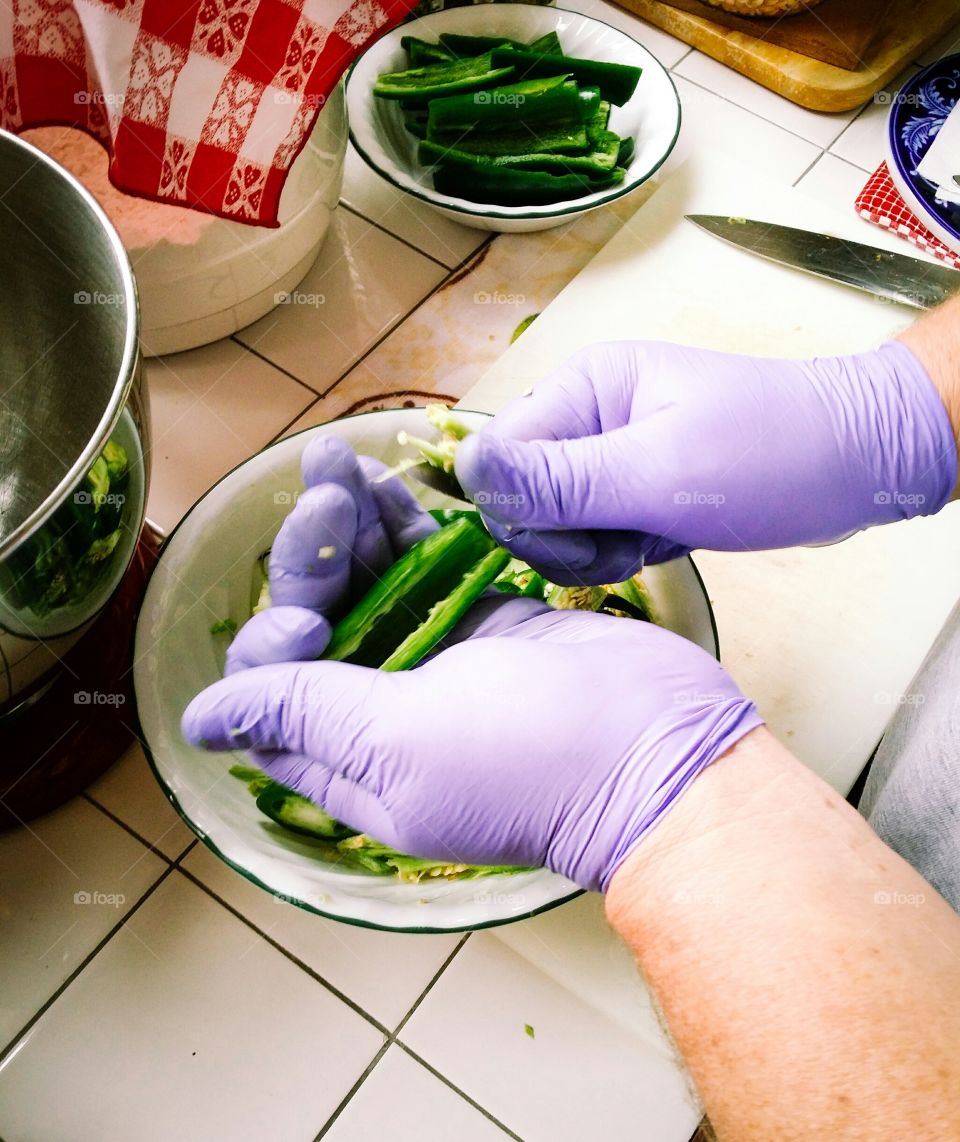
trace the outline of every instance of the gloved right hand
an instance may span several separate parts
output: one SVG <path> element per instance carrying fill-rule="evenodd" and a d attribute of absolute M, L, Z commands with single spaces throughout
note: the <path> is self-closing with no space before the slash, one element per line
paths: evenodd
<path fill-rule="evenodd" d="M 921 362 L 904 344 L 894 341 L 862 354 L 804 361 L 739 356 L 664 343 L 638 341 L 597 344 L 578 353 L 528 395 L 511 403 L 482 431 L 460 444 L 455 472 L 499 542 L 557 583 L 618 582 L 643 565 L 674 558 L 696 548 L 738 551 L 834 541 L 867 526 L 938 511 L 951 496 L 957 477 L 957 453 L 950 421 L 939 394 Z"/>

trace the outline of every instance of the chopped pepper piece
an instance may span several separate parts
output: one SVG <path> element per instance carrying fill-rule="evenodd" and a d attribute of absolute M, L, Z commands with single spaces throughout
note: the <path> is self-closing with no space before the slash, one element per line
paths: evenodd
<path fill-rule="evenodd" d="M 434 171 L 433 178 L 436 191 L 454 197 L 467 198 L 473 201 L 508 206 L 543 205 L 568 200 L 611 187 L 623 181 L 624 173 L 621 168 L 615 168 L 602 178 L 594 178 L 582 173 L 555 174 L 487 165 L 446 162 Z"/>
<path fill-rule="evenodd" d="M 378 668 L 396 653 L 398 645 L 417 631 L 426 620 L 438 598 L 444 598 L 460 584 L 469 570 L 495 546 L 487 532 L 471 520 L 460 519 L 423 539 L 389 568 L 352 610 L 334 626 L 330 643 L 323 655 L 324 659 L 348 662 Z"/>
<path fill-rule="evenodd" d="M 458 59 L 394 73 L 385 73 L 379 76 L 373 88 L 374 95 L 384 98 L 405 100 L 409 105 L 425 105 L 435 97 L 474 91 L 497 84 L 512 76 L 514 70 L 512 64 L 493 65 L 488 54 L 471 59 Z"/>
<path fill-rule="evenodd" d="M 579 173 L 588 175 L 605 176 L 612 172 L 619 147 L 619 139 L 615 136 L 617 147 L 611 150 L 578 155 L 562 153 L 538 153 L 495 155 L 479 155 L 453 148 L 442 147 L 423 139 L 418 148 L 418 160 L 426 166 L 439 165 L 448 162 L 472 163 L 485 166 L 506 167 L 520 170 L 541 171 L 554 174 Z"/>
<path fill-rule="evenodd" d="M 563 55 L 563 49 L 558 35 L 555 31 L 551 31 L 531 42 L 527 50 L 538 53 Z"/>
<path fill-rule="evenodd" d="M 490 134 L 504 130 L 513 131 L 546 124 L 556 127 L 582 127 L 584 118 L 580 96 L 575 84 L 567 84 L 563 75 L 499 86 L 496 90 L 431 99 L 428 112 L 428 136 L 432 139 L 441 134 L 454 135 L 467 131 Z"/>
<path fill-rule="evenodd" d="M 403 36 L 401 40 L 401 46 L 407 53 L 412 68 L 417 68 L 436 63 L 450 62 L 455 56 L 441 44 L 433 44 L 413 36 Z"/>
<path fill-rule="evenodd" d="M 492 63 L 494 67 L 514 66 L 518 74 L 527 77 L 548 77 L 561 73 L 571 75 L 580 84 L 598 86 L 603 97 L 619 107 L 627 102 L 634 94 L 643 69 L 630 65 L 523 50 L 507 46 L 492 49 Z"/>
<path fill-rule="evenodd" d="M 441 43 L 451 55 L 463 58 L 469 58 L 490 52 L 495 48 L 506 46 L 512 46 L 525 51 L 529 46 L 507 37 L 489 36 L 479 36 L 451 33 L 441 33 L 439 38 Z"/>

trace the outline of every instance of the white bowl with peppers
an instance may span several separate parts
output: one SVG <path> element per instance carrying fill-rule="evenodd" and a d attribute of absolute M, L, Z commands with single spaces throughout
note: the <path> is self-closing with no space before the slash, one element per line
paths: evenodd
<path fill-rule="evenodd" d="M 423 408 L 369 412 L 306 430 L 269 447 L 226 475 L 194 505 L 167 541 L 145 595 L 136 635 L 134 679 L 138 715 L 148 759 L 165 793 L 191 829 L 222 861 L 278 898 L 318 914 L 363 926 L 413 932 L 472 930 L 512 922 L 554 907 L 580 893 L 573 883 L 543 868 L 512 871 L 449 866 L 393 852 L 335 822 L 321 808 L 274 784 L 242 753 L 205 752 L 189 745 L 179 731 L 182 712 L 197 693 L 221 677 L 230 636 L 263 601 L 263 559 L 302 488 L 299 460 L 315 433 L 342 437 L 357 451 L 396 467 L 410 458 L 411 448 L 397 439 L 433 437 L 435 430 Z M 719 653 L 711 606 L 692 560 L 686 558 L 643 570 L 635 600 L 653 620 Z M 423 541 L 464 559 L 460 583 L 499 552 L 483 529 L 477 535 L 456 512 L 466 506 L 418 484 L 410 485 L 426 508 L 447 514 L 443 532 L 464 532 L 456 550 L 436 534 Z M 358 616 L 371 596 L 366 595 L 336 624 L 332 646 L 358 642 Z M 496 581 L 509 592 L 530 592 L 532 580 L 504 556 Z M 583 599 L 559 599 L 549 583 L 539 585 L 550 605 L 581 607 Z M 406 595 L 397 610 L 405 623 L 412 605 L 430 608 L 432 600 Z M 423 628 L 395 630 L 401 649 L 421 640 Z M 456 415 L 468 429 L 480 429 L 488 417 L 458 410 Z M 639 621 L 625 597 L 613 607 L 625 616 L 610 621 Z M 440 596 L 450 600 L 460 584 L 445 583 Z M 324 656 L 359 661 L 328 649 Z M 383 575 L 382 582 L 403 564 L 403 558 Z M 431 625 L 429 608 L 420 619 Z M 604 589 L 599 602 L 610 602 Z"/>
<path fill-rule="evenodd" d="M 600 20 L 569 10 L 525 4 L 498 3 L 449 9 L 410 21 L 378 40 L 353 65 L 345 85 L 351 137 L 360 155 L 379 176 L 453 220 L 478 229 L 513 232 L 547 229 L 629 193 L 652 176 L 670 154 L 679 132 L 681 115 L 677 92 L 667 71 L 639 41 Z"/>

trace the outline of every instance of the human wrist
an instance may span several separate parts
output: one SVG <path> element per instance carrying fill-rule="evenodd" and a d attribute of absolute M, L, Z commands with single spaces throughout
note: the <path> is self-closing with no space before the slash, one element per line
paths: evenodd
<path fill-rule="evenodd" d="M 684 675 L 698 684 L 687 691 L 678 690 L 668 695 L 665 715 L 644 725 L 643 731 L 597 789 L 589 810 L 578 813 L 575 827 L 562 831 L 550 847 L 548 866 L 589 890 L 605 892 L 616 869 L 633 849 L 659 828 L 661 821 L 675 811 L 700 773 L 728 750 L 731 745 L 763 722 L 754 704 L 742 695 L 719 664 L 696 648 L 695 653 L 706 661 L 699 674 Z"/>
<path fill-rule="evenodd" d="M 742 737 L 696 777 L 684 798 L 643 843 L 632 847 L 607 883 L 605 906 L 608 922 L 634 946 L 651 925 L 659 924 L 665 918 L 664 901 L 671 907 L 700 909 L 711 891 L 699 875 L 701 869 L 711 867 L 712 855 L 721 835 L 737 835 L 743 828 L 760 833 L 783 800 L 785 785 L 800 776 L 814 778 L 780 745 L 767 728 L 761 724 Z"/>
<path fill-rule="evenodd" d="M 739 803 L 726 792 L 728 785 L 742 790 L 744 783 L 742 775 L 729 772 L 737 765 L 743 766 L 743 758 L 753 756 L 758 732 L 762 741 L 776 741 L 767 731 L 755 706 L 745 700 L 734 731 L 732 726 L 722 746 L 717 739 L 715 749 L 684 774 L 683 786 L 678 781 L 675 793 L 647 823 L 645 828 L 624 836 L 619 848 L 607 862 L 600 889 L 614 902 L 620 898 L 622 885 L 640 875 L 649 876 L 664 845 L 671 847 L 696 841 L 700 834 L 702 813 L 708 811 L 716 817 L 718 823 L 729 819 L 739 811 Z M 724 814 L 718 814 L 717 803 L 732 799 Z M 713 772 L 721 768 L 720 780 Z M 729 758 L 736 758 L 734 765 L 729 764 Z"/>
<path fill-rule="evenodd" d="M 950 422 L 955 446 L 960 448 L 960 298 L 952 298 L 897 335 L 896 342 L 910 350 L 921 366 L 936 390 Z M 958 482 L 951 498 L 958 498 L 960 487 Z"/>
<path fill-rule="evenodd" d="M 847 446 L 861 464 L 858 496 L 863 517 L 860 527 L 938 513 L 951 497 L 957 480 L 957 447 L 950 415 L 935 383 L 922 360 L 903 341 L 893 340 L 881 344 L 877 349 L 838 359 L 846 365 L 849 406 L 845 413 L 856 427 L 855 435 L 848 436 Z"/>

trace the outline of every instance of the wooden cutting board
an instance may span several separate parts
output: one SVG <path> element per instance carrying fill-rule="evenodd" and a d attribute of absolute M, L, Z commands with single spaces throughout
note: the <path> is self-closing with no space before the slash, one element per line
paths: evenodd
<path fill-rule="evenodd" d="M 856 70 L 884 21 L 886 11 L 898 5 L 898 0 L 824 0 L 812 10 L 784 17 L 752 18 L 724 11 L 701 0 L 663 0 L 670 6 L 727 28 L 847 70 Z"/>
<path fill-rule="evenodd" d="M 800 53 L 808 49 L 797 39 L 798 52 L 773 41 L 770 35 L 762 38 L 720 23 L 721 13 L 712 13 L 709 19 L 660 0 L 615 0 L 621 6 L 792 101 L 813 110 L 834 112 L 850 110 L 865 102 L 960 21 L 960 5 L 954 0 L 900 0 L 861 6 L 858 0 L 836 0 L 858 11 L 865 26 L 860 28 L 861 34 L 873 27 L 873 34 L 866 36 L 861 62 L 851 70 Z M 748 22 L 782 29 L 796 19 L 816 19 L 818 13 L 830 12 L 828 0 L 806 16 Z M 694 6 L 683 0 L 684 8 Z"/>

